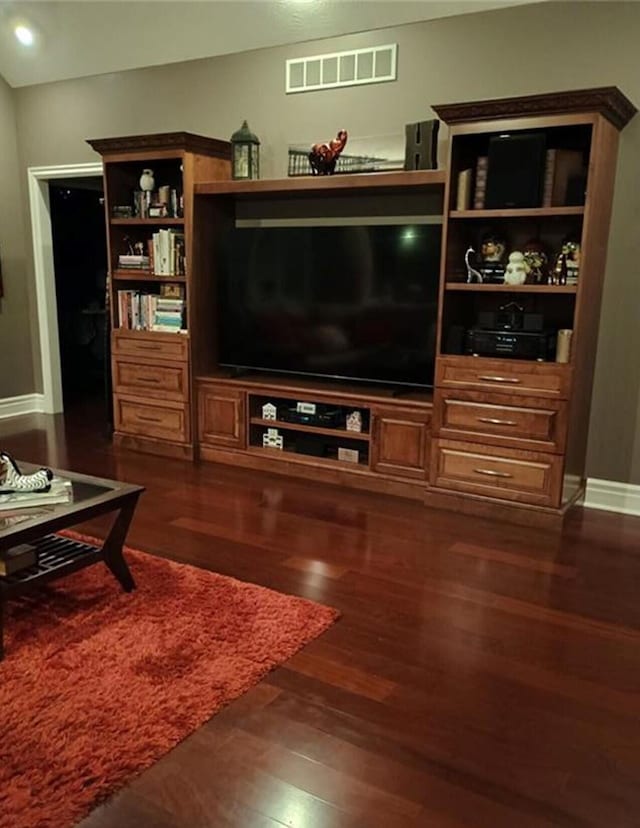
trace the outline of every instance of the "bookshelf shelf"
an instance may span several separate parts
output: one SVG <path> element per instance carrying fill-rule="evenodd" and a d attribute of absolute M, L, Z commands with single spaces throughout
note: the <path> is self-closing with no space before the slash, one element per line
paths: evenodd
<path fill-rule="evenodd" d="M 249 446 L 246 451 L 250 454 L 275 459 L 282 459 L 287 461 L 317 467 L 322 467 L 345 470 L 356 471 L 369 471 L 369 466 L 368 462 L 351 462 L 328 458 L 321 458 L 298 453 L 286 448 L 282 450 L 275 448 L 253 446 Z"/>
<path fill-rule="evenodd" d="M 449 214 L 449 219 L 489 219 L 512 218 L 536 218 L 570 216 L 580 216 L 584 214 L 584 206 L 562 206 L 556 207 L 515 208 L 509 209 L 485 209 L 451 210 Z"/>
<path fill-rule="evenodd" d="M 185 222 L 183 218 L 110 218 L 110 225 L 144 226 L 183 226 Z"/>
<path fill-rule="evenodd" d="M 445 284 L 447 291 L 486 293 L 492 292 L 501 293 L 544 294 L 576 294 L 578 289 L 577 285 L 522 285 L 488 284 L 453 282 L 449 282 Z"/>
<path fill-rule="evenodd" d="M 186 330 L 182 330 L 173 332 L 146 330 L 131 329 L 125 328 L 114 328 L 114 332 L 119 339 L 146 340 L 152 338 L 170 342 L 175 341 L 176 337 L 188 341 L 190 333 Z"/>
<path fill-rule="evenodd" d="M 365 432 L 360 432 L 348 431 L 342 428 L 325 428 L 317 426 L 295 423 L 279 420 L 268 420 L 257 417 L 253 417 L 249 419 L 252 425 L 256 425 L 273 428 L 280 428 L 284 430 L 307 432 L 327 436 L 337 436 L 345 439 L 361 441 L 370 441 L 370 434 Z"/>
<path fill-rule="evenodd" d="M 303 176 L 283 179 L 239 180 L 212 181 L 196 183 L 195 194 L 220 195 L 251 196 L 265 195 L 271 197 L 276 193 L 285 193 L 290 195 L 310 193 L 358 191 L 369 189 L 402 188 L 422 188 L 426 186 L 443 185 L 446 177 L 446 171 L 441 170 L 399 171 L 357 174 L 341 174 L 330 176 Z"/>
<path fill-rule="evenodd" d="M 186 283 L 186 276 L 182 275 L 172 276 L 155 274 L 150 271 L 131 269 L 124 269 L 120 268 L 113 271 L 112 277 L 114 280 L 131 281 L 165 282 L 172 283 Z"/>

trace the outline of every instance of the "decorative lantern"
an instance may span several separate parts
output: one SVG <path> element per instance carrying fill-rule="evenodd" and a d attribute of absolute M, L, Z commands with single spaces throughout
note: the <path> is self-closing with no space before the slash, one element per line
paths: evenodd
<path fill-rule="evenodd" d="M 240 129 L 233 133 L 231 137 L 232 151 L 232 175 L 233 179 L 259 179 L 259 150 L 260 142 L 256 135 L 251 132 L 245 119 Z"/>

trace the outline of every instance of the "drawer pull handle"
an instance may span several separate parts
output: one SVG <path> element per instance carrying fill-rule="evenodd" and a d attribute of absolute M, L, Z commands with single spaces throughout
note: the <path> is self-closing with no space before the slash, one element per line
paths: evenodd
<path fill-rule="evenodd" d="M 479 375 L 478 379 L 486 381 L 494 382 L 507 383 L 518 384 L 522 381 L 518 378 L 514 377 L 507 377 L 495 375 Z"/>
<path fill-rule="evenodd" d="M 160 346 L 155 344 L 150 344 L 136 343 L 135 348 L 145 350 L 151 350 L 155 351 L 160 350 Z"/>
<path fill-rule="evenodd" d="M 482 417 L 478 417 L 477 420 L 482 423 L 492 424 L 493 425 L 516 426 L 519 424 L 515 421 L 496 418 Z"/>
<path fill-rule="evenodd" d="M 160 382 L 159 378 L 155 377 L 151 377 L 139 376 L 137 378 L 139 382 L 154 384 L 159 384 Z"/>
<path fill-rule="evenodd" d="M 156 418 L 138 414 L 137 417 L 140 420 L 147 422 L 158 423 L 162 423 L 162 419 L 160 418 Z"/>
<path fill-rule="evenodd" d="M 473 472 L 486 476 L 504 478 L 511 478 L 514 476 L 512 474 L 500 471 L 490 469 L 476 468 Z"/>

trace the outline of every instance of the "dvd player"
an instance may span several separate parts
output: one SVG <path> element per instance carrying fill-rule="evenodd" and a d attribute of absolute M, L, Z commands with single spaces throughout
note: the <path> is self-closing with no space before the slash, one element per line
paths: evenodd
<path fill-rule="evenodd" d="M 298 411 L 296 407 L 289 407 L 280 412 L 280 416 L 283 421 L 328 428 L 339 428 L 342 424 L 343 416 L 340 409 L 334 409 L 324 410 L 314 413 Z"/>

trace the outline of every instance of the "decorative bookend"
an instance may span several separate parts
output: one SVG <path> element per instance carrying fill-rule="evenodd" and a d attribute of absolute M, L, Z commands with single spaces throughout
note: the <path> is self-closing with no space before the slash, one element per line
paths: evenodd
<path fill-rule="evenodd" d="M 404 170 L 414 170 L 437 169 L 437 140 L 440 121 L 436 119 L 405 125 L 406 141 Z"/>

